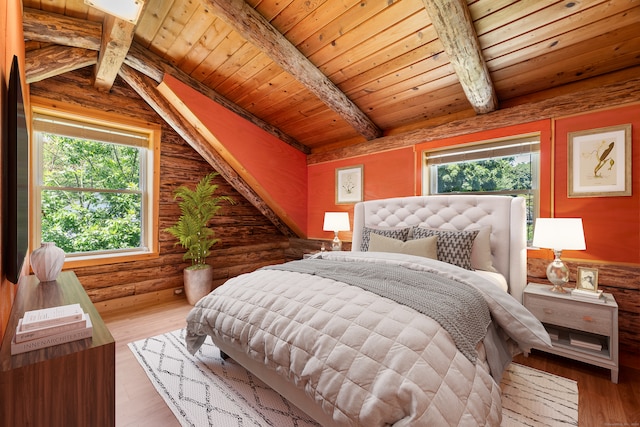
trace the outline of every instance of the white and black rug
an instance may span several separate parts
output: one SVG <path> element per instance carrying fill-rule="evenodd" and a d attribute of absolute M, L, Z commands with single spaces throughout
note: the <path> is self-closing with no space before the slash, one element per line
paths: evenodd
<path fill-rule="evenodd" d="M 184 329 L 129 343 L 130 348 L 154 385 L 182 426 L 252 426 L 301 427 L 318 426 L 308 416 L 232 360 L 222 361 L 217 348 L 208 339 L 195 357 L 187 351 L 184 342 Z M 578 413 L 578 394 L 576 382 L 517 364 L 511 364 L 504 376 L 501 386 L 503 391 L 503 426 L 566 426 L 577 425 Z"/>

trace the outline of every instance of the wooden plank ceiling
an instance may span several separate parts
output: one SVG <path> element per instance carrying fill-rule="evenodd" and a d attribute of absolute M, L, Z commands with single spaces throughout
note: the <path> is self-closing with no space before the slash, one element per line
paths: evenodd
<path fill-rule="evenodd" d="M 280 219 L 286 217 L 277 206 L 268 206 L 246 179 L 224 161 L 183 117 L 179 108 L 156 88 L 167 73 L 305 153 L 310 164 L 323 158 L 338 158 L 367 151 L 367 146 L 381 147 L 395 138 L 417 144 L 420 134 L 432 127 L 534 101 L 538 101 L 638 75 L 640 68 L 640 2 L 636 0 L 238 0 L 147 0 L 137 25 L 112 17 L 84 4 L 83 0 L 23 0 L 27 83 L 31 83 L 85 67 L 93 67 L 94 85 L 98 90 L 109 90 L 117 77 L 123 79 L 220 172 L 222 176 L 278 226 L 285 235 L 303 234 Z"/>
<path fill-rule="evenodd" d="M 159 82 L 168 72 L 307 153 L 320 153 L 390 135 L 492 111 L 506 104 L 512 105 L 533 95 L 542 97 L 560 87 L 640 65 L 640 5 L 637 1 L 441 0 L 261 0 L 146 0 L 145 9 L 137 25 L 107 16 L 77 0 L 24 0 L 24 23 L 27 52 L 27 77 L 32 82 L 81 67 L 94 66 L 95 86 L 108 91 L 123 63 Z"/>

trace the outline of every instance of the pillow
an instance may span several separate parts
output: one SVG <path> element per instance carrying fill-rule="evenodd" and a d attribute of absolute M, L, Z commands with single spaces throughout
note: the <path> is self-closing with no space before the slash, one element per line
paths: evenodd
<path fill-rule="evenodd" d="M 480 228 L 478 233 L 473 243 L 471 251 L 471 265 L 473 269 L 492 272 L 497 272 L 492 263 L 492 259 L 490 243 L 491 226 L 485 226 Z"/>
<path fill-rule="evenodd" d="M 379 235 L 396 239 L 403 241 L 407 240 L 409 233 L 412 227 L 385 227 L 369 226 L 365 226 L 363 230 L 361 246 L 360 250 L 364 252 L 368 251 L 370 239 L 370 235 L 372 232 Z"/>
<path fill-rule="evenodd" d="M 413 235 L 415 239 L 434 236 L 438 236 L 437 251 L 439 260 L 445 262 L 470 270 L 472 269 L 471 262 L 471 252 L 474 241 L 480 230 L 466 230 L 462 231 L 425 228 L 421 227 L 416 227 L 413 231 Z"/>
<path fill-rule="evenodd" d="M 369 251 L 378 252 L 388 252 L 397 253 L 420 256 L 426 258 L 437 259 L 437 236 L 427 237 L 429 238 L 411 240 L 404 242 L 400 240 L 376 234 L 371 232 L 370 236 Z"/>

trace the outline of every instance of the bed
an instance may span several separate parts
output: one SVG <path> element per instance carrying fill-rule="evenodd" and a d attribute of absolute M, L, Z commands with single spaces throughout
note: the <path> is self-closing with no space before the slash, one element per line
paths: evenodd
<path fill-rule="evenodd" d="M 187 317 L 187 348 L 194 354 L 208 337 L 225 353 L 324 426 L 356 426 L 499 425 L 501 420 L 500 377 L 514 354 L 551 343 L 542 325 L 520 304 L 526 280 L 525 208 L 523 199 L 499 196 L 458 195 L 454 196 L 417 196 L 361 202 L 355 205 L 352 251 L 322 252 L 308 259 L 263 268 L 231 279 L 196 304 Z"/>

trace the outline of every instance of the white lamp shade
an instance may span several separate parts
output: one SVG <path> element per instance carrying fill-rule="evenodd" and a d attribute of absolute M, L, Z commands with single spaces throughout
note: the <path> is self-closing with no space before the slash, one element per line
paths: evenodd
<path fill-rule="evenodd" d="M 535 223 L 533 240 L 532 244 L 536 247 L 558 250 L 586 250 L 582 220 L 581 218 L 537 218 Z"/>
<path fill-rule="evenodd" d="M 84 0 L 84 3 L 106 13 L 135 24 L 139 17 L 141 11 L 144 4 L 144 0 Z"/>
<path fill-rule="evenodd" d="M 323 231 L 349 231 L 350 229 L 349 216 L 347 212 L 326 212 L 324 218 Z"/>

